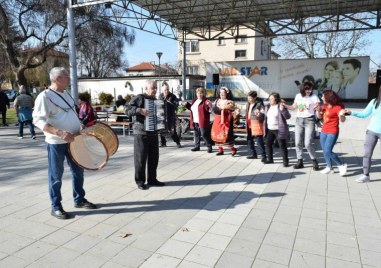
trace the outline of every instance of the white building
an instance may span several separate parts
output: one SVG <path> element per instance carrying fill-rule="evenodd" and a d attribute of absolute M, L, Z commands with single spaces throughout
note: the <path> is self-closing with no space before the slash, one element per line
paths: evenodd
<path fill-rule="evenodd" d="M 221 34 L 217 40 L 205 41 L 200 41 L 190 35 L 186 35 L 186 64 L 187 74 L 207 75 L 206 74 L 205 62 L 240 61 L 267 60 L 272 59 L 271 44 L 271 38 L 260 37 L 254 38 L 256 32 L 250 28 L 240 29 L 238 37 L 232 38 L 230 34 Z M 178 59 L 181 65 L 183 57 L 181 43 L 179 43 L 178 52 Z"/>

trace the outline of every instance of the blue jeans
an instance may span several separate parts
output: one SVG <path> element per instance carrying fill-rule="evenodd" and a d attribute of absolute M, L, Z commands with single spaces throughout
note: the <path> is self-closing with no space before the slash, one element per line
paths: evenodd
<path fill-rule="evenodd" d="M 66 159 L 71 171 L 72 175 L 72 182 L 74 202 L 76 204 L 85 201 L 85 192 L 83 188 L 84 180 L 84 169 L 75 164 L 69 155 L 68 148 L 68 144 L 47 144 L 48 160 L 48 167 L 49 189 L 49 193 L 51 201 L 51 206 L 53 210 L 63 209 L 61 203 L 62 199 L 61 192 L 62 178 L 64 170 L 64 161 L 66 157 Z"/>
<path fill-rule="evenodd" d="M 19 136 L 22 137 L 23 137 L 23 132 L 24 124 L 28 125 L 29 130 L 31 134 L 31 136 L 35 136 L 34 126 L 33 125 L 32 121 L 28 120 L 27 121 L 21 122 L 19 122 Z"/>
<path fill-rule="evenodd" d="M 307 151 L 308 152 L 311 159 L 312 160 L 316 159 L 315 146 L 313 137 L 315 129 L 315 122 L 313 117 L 305 118 L 298 117 L 296 118 L 295 129 L 295 141 L 296 147 L 295 145 L 297 159 L 303 159 L 303 147 L 306 147 Z"/>
<path fill-rule="evenodd" d="M 333 148 L 338 138 L 338 134 L 330 134 L 322 132 L 321 131 L 320 137 L 320 141 L 321 147 L 323 151 L 325 161 L 327 165 L 327 167 L 332 168 L 332 160 L 338 165 L 342 165 L 342 161 L 339 158 L 336 153 L 333 152 Z"/>

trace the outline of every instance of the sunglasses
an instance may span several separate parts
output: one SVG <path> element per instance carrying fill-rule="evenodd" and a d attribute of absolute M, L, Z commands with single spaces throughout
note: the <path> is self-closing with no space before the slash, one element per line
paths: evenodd
<path fill-rule="evenodd" d="M 303 88 L 305 89 L 303 90 L 312 90 L 312 87 L 307 86 Z"/>

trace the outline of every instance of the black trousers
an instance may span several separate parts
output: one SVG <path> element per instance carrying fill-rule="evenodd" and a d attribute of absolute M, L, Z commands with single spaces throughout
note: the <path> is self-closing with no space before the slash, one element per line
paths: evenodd
<path fill-rule="evenodd" d="M 177 144 L 181 143 L 180 142 L 180 138 L 178 136 L 176 129 L 176 125 L 174 124 L 175 125 L 170 126 L 168 130 L 169 132 L 169 134 L 174 142 Z M 166 144 L 166 139 L 165 135 L 161 134 L 160 133 L 161 144 Z"/>
<path fill-rule="evenodd" d="M 3 109 L 1 109 L 2 119 L 2 124 L 5 125 L 6 123 L 6 115 L 7 109 L 5 108 Z"/>
<path fill-rule="evenodd" d="M 269 160 L 273 160 L 273 145 L 275 140 L 277 140 L 279 145 L 281 149 L 283 161 L 288 163 L 288 157 L 287 140 L 285 139 L 279 139 L 277 138 L 278 134 L 278 130 L 267 130 L 266 139 L 265 144 L 266 142 L 266 151 L 267 157 Z"/>
<path fill-rule="evenodd" d="M 199 124 L 198 123 L 194 123 L 194 140 L 195 148 L 200 148 L 200 138 L 202 137 L 204 140 L 208 148 L 212 146 L 212 142 L 210 136 L 210 129 L 208 128 L 199 128 Z"/>
<path fill-rule="evenodd" d="M 157 135 L 135 135 L 134 140 L 134 157 L 135 175 L 135 179 L 136 183 L 140 185 L 145 183 L 147 179 L 148 183 L 152 182 L 157 180 L 157 170 L 159 159 L 159 146 L 158 139 Z M 147 176 L 146 178 L 146 167 L 147 169 Z"/>

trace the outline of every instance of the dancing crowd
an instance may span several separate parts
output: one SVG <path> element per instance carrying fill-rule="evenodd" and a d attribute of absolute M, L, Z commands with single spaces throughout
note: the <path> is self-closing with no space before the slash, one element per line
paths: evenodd
<path fill-rule="evenodd" d="M 284 168 L 289 166 L 288 148 L 287 144 L 290 138 L 289 125 L 286 121 L 292 117 L 289 111 L 296 111 L 295 130 L 295 146 L 297 161 L 293 168 L 298 169 L 304 168 L 303 148 L 306 148 L 314 171 L 319 171 L 323 174 L 330 174 L 336 172 L 334 166 L 335 164 L 341 177 L 347 174 L 347 164 L 333 151 L 339 136 L 340 122 L 345 122 L 347 116 L 351 115 L 361 118 L 372 116 L 370 123 L 367 129 L 364 147 L 363 168 L 363 174 L 355 181 L 360 182 L 370 182 L 371 157 L 378 140 L 381 140 L 381 110 L 380 106 L 381 86 L 377 98 L 372 100 L 362 112 L 356 112 L 346 109 L 339 94 L 331 89 L 323 89 L 320 98 L 312 92 L 315 85 L 313 80 L 306 76 L 300 85 L 299 92 L 296 96 L 292 105 L 287 105 L 277 92 L 269 94 L 269 102 L 266 106 L 261 99 L 257 97 L 257 91 L 250 91 L 247 96 L 246 113 L 246 128 L 248 152 L 247 159 L 257 159 L 259 154 L 263 163 L 268 164 L 274 163 L 274 153 L 273 149 L 277 144 L 280 149 Z M 237 149 L 234 145 L 234 132 L 233 122 L 235 113 L 239 113 L 237 106 L 234 102 L 232 93 L 227 87 L 220 87 L 219 96 L 213 103 L 205 97 L 203 88 L 196 88 L 197 97 L 191 102 L 179 102 L 191 111 L 191 126 L 194 130 L 194 146 L 191 151 L 200 151 L 200 137 L 204 139 L 209 154 L 213 152 L 212 145 L 217 146 L 218 150 L 216 156 L 224 155 L 224 149 L 230 149 L 232 157 L 237 155 Z M 315 137 L 318 127 L 321 127 L 319 138 L 325 164 L 325 168 L 320 169 L 316 151 Z M 214 113 L 214 121 L 210 128 L 210 115 Z"/>

